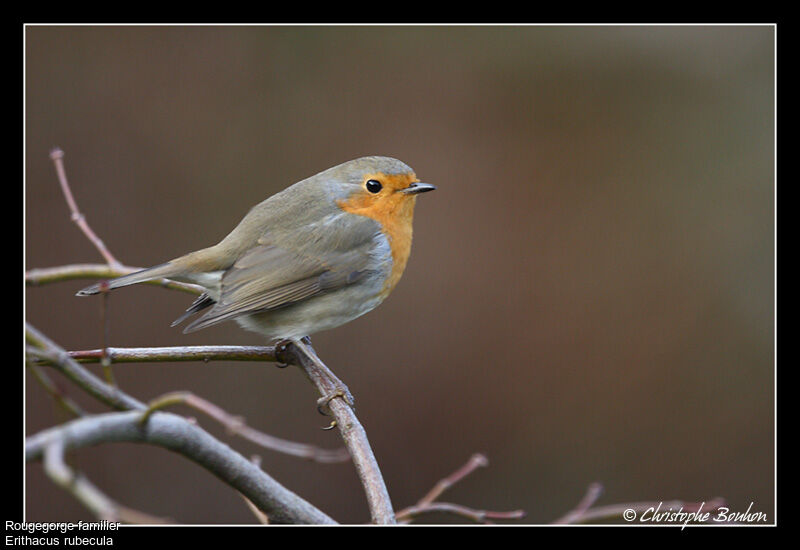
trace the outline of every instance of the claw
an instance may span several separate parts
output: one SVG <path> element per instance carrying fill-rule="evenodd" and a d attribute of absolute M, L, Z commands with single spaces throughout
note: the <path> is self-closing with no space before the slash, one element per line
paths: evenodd
<path fill-rule="evenodd" d="M 288 346 L 291 344 L 291 340 L 281 340 L 275 344 L 275 354 L 276 362 L 275 360 L 276 367 L 282 369 L 288 367 L 289 363 L 283 360 L 283 355 L 287 350 Z"/>
<path fill-rule="evenodd" d="M 337 421 L 333 420 L 330 424 L 329 426 L 321 428 L 324 431 L 328 431 L 334 429 L 337 425 Z"/>

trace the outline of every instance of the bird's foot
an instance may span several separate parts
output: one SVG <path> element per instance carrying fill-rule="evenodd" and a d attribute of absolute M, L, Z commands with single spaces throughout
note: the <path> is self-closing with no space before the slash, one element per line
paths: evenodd
<path fill-rule="evenodd" d="M 288 339 L 284 339 L 275 343 L 274 350 L 275 348 L 275 359 L 276 367 L 281 369 L 285 368 L 289 366 L 289 359 L 284 355 L 288 352 L 289 347 L 293 342 Z"/>
<path fill-rule="evenodd" d="M 335 399 L 340 398 L 349 406 L 354 409 L 354 400 L 352 395 L 348 388 L 342 382 L 337 380 L 338 384 L 333 391 L 322 397 L 317 400 L 317 409 L 320 414 L 327 416 L 331 416 L 330 403 Z"/>

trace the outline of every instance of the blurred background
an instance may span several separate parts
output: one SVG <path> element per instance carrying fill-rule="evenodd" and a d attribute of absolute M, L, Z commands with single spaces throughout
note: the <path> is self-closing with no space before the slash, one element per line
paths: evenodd
<path fill-rule="evenodd" d="M 477 451 L 486 454 L 491 463 L 450 490 L 443 499 L 477 508 L 527 511 L 526 523 L 547 523 L 571 509 L 595 480 L 606 488 L 598 504 L 673 499 L 700 501 L 723 496 L 735 511 L 761 511 L 774 521 L 774 93 L 774 28 L 770 26 L 454 26 L 34 27 L 26 27 L 25 269 L 103 261 L 71 220 L 47 153 L 61 146 L 75 198 L 91 225 L 116 256 L 127 265 L 148 266 L 218 242 L 252 206 L 298 180 L 361 155 L 387 155 L 403 160 L 439 189 L 417 201 L 414 248 L 403 280 L 383 306 L 347 325 L 315 336 L 315 349 L 351 390 L 397 510 L 412 504 Z M 342 443 L 315 409 L 316 392 L 299 371 L 253 362 L 118 365 L 113 372 L 121 388 L 144 401 L 177 389 L 192 391 L 272 435 L 332 448 Z M 128 506 L 190 524 L 255 523 L 241 497 L 203 469 L 158 447 L 111 444 L 71 454 L 72 463 L 111 497 Z M 118 291 L 109 298 L 110 346 L 255 345 L 266 343 L 230 323 L 187 335 L 169 325 L 193 299 L 188 295 L 143 285 Z M 370 517 L 352 464 L 322 465 L 276 454 L 249 444 L 188 409 L 175 407 L 246 456 L 260 454 L 264 470 L 341 522 L 363 523 Z M 26 319 L 68 350 L 102 346 L 101 299 L 77 299 L 73 294 L 91 280 L 26 288 Z M 27 521 L 76 521 L 92 515 L 32 464 L 25 467 Z M 24 392 L 28 435 L 68 419 L 29 375 Z M 105 410 L 61 378 L 60 385 L 92 412 Z M 454 522 L 448 516 L 429 516 L 429 522 Z"/>

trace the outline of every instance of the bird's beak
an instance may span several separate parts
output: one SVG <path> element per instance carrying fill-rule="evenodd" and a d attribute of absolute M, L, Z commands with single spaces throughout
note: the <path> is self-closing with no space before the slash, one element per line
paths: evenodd
<path fill-rule="evenodd" d="M 434 185 L 426 183 L 419 182 L 415 182 L 410 184 L 407 188 L 401 190 L 402 193 L 408 195 L 413 195 L 430 191 L 437 189 Z"/>

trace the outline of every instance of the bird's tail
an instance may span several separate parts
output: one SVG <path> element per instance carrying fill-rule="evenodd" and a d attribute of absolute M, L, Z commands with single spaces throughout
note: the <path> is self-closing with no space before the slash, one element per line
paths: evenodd
<path fill-rule="evenodd" d="M 77 292 L 75 296 L 88 296 L 97 294 L 101 292 L 160 278 L 166 278 L 177 275 L 185 270 L 185 267 L 176 264 L 172 262 L 162 264 L 113 279 L 92 285 Z"/>

